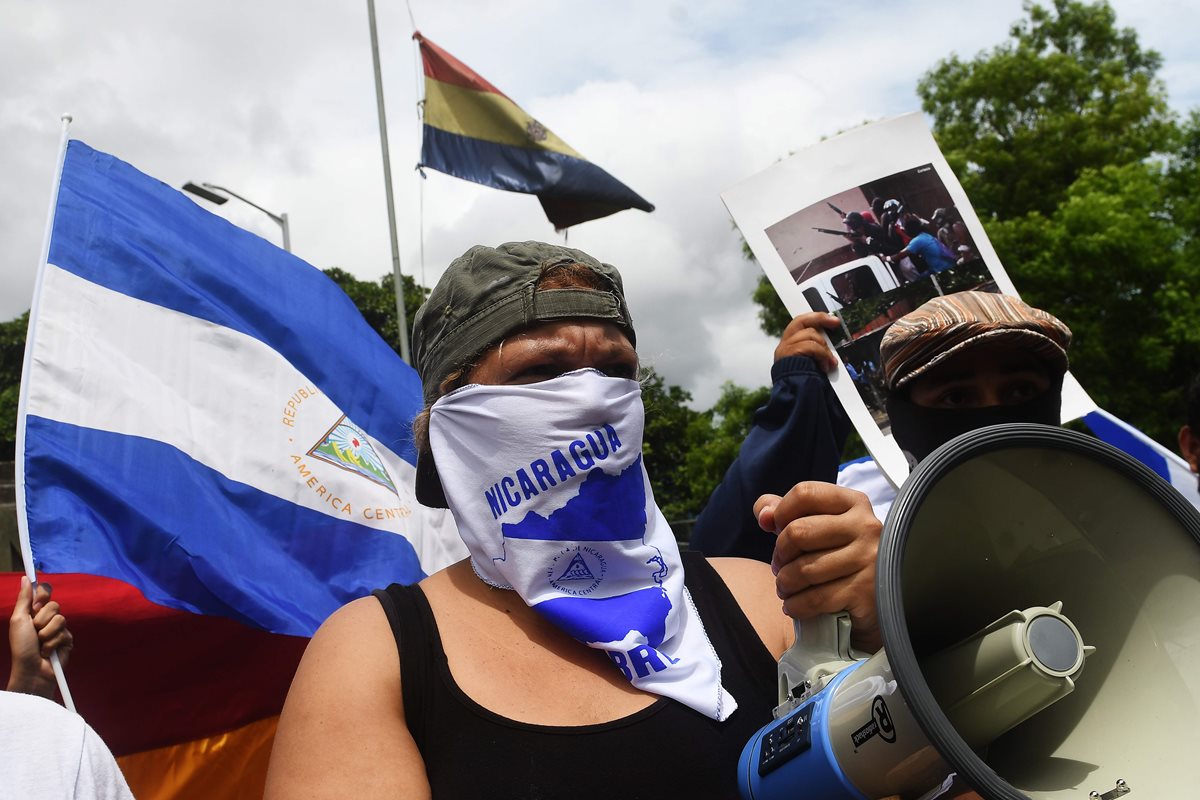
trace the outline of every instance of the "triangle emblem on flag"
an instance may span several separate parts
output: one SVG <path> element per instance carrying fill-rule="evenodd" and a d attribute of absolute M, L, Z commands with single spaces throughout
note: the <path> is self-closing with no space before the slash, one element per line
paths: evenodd
<path fill-rule="evenodd" d="M 579 580 L 584 580 L 595 581 L 594 575 L 586 563 L 581 554 L 576 553 L 569 563 L 566 569 L 558 579 L 558 581 Z"/>
<path fill-rule="evenodd" d="M 363 431 L 355 425 L 343 414 L 331 428 L 308 452 L 310 456 L 351 472 L 358 474 L 395 492 L 395 486 L 382 461 Z"/>

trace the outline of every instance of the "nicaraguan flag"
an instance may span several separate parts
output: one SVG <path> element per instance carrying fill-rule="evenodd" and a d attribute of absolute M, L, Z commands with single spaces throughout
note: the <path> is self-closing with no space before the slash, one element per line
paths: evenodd
<path fill-rule="evenodd" d="M 1197 476 L 1191 472 L 1185 460 L 1124 421 L 1101 409 L 1097 409 L 1084 416 L 1083 421 L 1097 437 L 1140 461 L 1167 481 L 1198 509 L 1200 509 L 1200 492 L 1197 487 Z"/>
<path fill-rule="evenodd" d="M 412 582 L 466 554 L 448 515 L 418 506 L 412 491 L 415 458 L 409 424 L 422 403 L 418 378 L 364 321 L 349 298 L 318 269 L 205 211 L 177 191 L 115 158 L 72 140 L 65 157 L 49 255 L 31 319 L 25 398 L 24 481 L 32 554 L 38 571 L 88 573 L 117 578 L 139 587 L 151 601 L 196 612 L 223 615 L 272 632 L 308 635 L 339 605 L 393 581 Z"/>
<path fill-rule="evenodd" d="M 462 179 L 500 189 L 537 195 L 550 221 L 559 230 L 633 207 L 650 213 L 655 207 L 624 184 L 582 156 L 477 73 L 420 34 L 416 32 L 425 72 L 425 87 L 422 165 Z"/>

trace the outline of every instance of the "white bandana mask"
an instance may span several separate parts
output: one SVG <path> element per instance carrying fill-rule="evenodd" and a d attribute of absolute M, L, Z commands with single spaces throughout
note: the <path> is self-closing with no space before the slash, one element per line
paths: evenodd
<path fill-rule="evenodd" d="M 431 409 L 430 440 L 442 486 L 477 575 L 493 586 L 513 589 L 528 604 L 577 640 L 603 651 L 637 688 L 676 700 L 712 718 L 723 721 L 738 707 L 720 684 L 720 665 L 686 587 L 676 540 L 655 503 L 641 457 L 644 418 L 638 382 L 609 377 L 591 368 L 530 385 L 470 385 L 439 399 Z"/>

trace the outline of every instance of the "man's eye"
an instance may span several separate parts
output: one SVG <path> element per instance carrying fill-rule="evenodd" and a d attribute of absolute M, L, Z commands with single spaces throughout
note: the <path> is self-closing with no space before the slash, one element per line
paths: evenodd
<path fill-rule="evenodd" d="M 946 408 L 960 408 L 968 406 L 970 399 L 970 393 L 963 389 L 958 388 L 948 390 L 939 395 L 936 403 L 937 407 Z"/>
<path fill-rule="evenodd" d="M 1044 387 L 1041 387 L 1031 381 L 1024 381 L 1010 385 L 1006 390 L 1003 400 L 1008 405 L 1023 403 L 1033 399 L 1043 391 Z"/>

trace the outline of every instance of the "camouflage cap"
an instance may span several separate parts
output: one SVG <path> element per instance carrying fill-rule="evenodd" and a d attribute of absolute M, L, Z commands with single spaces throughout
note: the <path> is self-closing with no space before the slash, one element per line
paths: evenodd
<path fill-rule="evenodd" d="M 1059 376 L 1068 369 L 1067 349 L 1071 340 L 1071 333 L 1068 327 L 1051 314 L 1029 306 L 1018 298 L 991 292 L 965 291 L 934 298 L 899 320 L 889 328 L 880 345 L 880 357 L 888 391 L 897 389 L 963 350 L 985 343 L 1004 341 L 1026 349 L 1030 355 L 1043 361 Z"/>
<path fill-rule="evenodd" d="M 635 335 L 618 270 L 579 250 L 533 241 L 503 244 L 497 247 L 475 246 L 451 263 L 415 317 L 413 329 L 413 361 L 422 381 L 426 406 L 436 399 L 440 385 L 453 371 L 469 366 L 476 357 L 515 330 L 540 322 L 581 317 L 611 321 L 621 326 L 635 345 Z M 610 287 L 607 291 L 584 288 L 547 289 L 534 293 L 544 270 L 555 265 L 575 263 L 591 268 Z"/>

